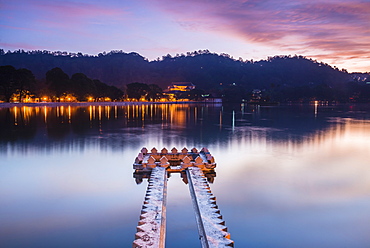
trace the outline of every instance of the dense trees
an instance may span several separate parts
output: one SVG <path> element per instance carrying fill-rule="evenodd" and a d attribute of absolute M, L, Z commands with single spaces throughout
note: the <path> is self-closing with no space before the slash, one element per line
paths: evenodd
<path fill-rule="evenodd" d="M 2 100 L 9 101 L 11 96 L 16 90 L 16 86 L 15 79 L 16 69 L 12 66 L 1 66 L 0 69 L 0 76 L 1 74 L 0 81 L 0 95 L 2 98 Z"/>
<path fill-rule="evenodd" d="M 18 99 L 22 99 L 29 91 L 31 91 L 36 81 L 34 76 L 32 72 L 27 69 L 22 68 L 17 70 L 12 66 L 0 66 L 0 100 L 9 101 L 13 94 L 17 94 Z"/>
<path fill-rule="evenodd" d="M 72 75 L 70 79 L 60 68 L 54 68 L 46 73 L 46 79 L 50 82 L 51 90 L 55 93 L 54 98 L 60 98 L 67 95 L 71 95 L 75 97 L 79 101 L 86 101 L 90 99 L 108 98 L 114 100 L 121 99 L 123 96 L 123 91 L 113 86 L 109 86 L 103 83 L 98 80 L 93 80 L 89 78 L 83 73 L 76 73 Z"/>
<path fill-rule="evenodd" d="M 143 98 L 146 100 L 153 101 L 161 98 L 162 96 L 162 90 L 158 85 L 154 84 L 149 84 L 134 82 L 136 83 L 131 83 L 126 86 L 126 94 L 128 98 L 139 100 Z"/>
<path fill-rule="evenodd" d="M 97 56 L 92 56 L 63 52 L 34 51 L 26 52 L 21 50 L 13 52 L 3 53 L 0 57 L 0 65 L 12 65 L 18 68 L 26 68 L 34 72 L 37 78 L 42 79 L 46 72 L 56 67 L 61 68 L 66 74 L 83 73 L 92 78 L 98 79 L 108 84 L 121 88 L 125 85 L 136 82 L 150 84 L 156 84 L 164 88 L 172 82 L 183 81 L 191 82 L 203 89 L 213 88 L 221 83 L 225 85 L 235 83 L 247 89 L 264 88 L 273 83 L 277 85 L 298 85 L 307 83 L 334 85 L 343 84 L 348 81 L 350 75 L 345 71 L 330 66 L 301 56 L 277 56 L 256 62 L 250 61 L 237 60 L 226 54 L 217 55 L 206 50 L 173 56 L 169 55 L 164 56 L 160 59 L 150 62 L 137 53 L 126 53 L 122 51 L 113 51 L 109 53 L 102 53 Z"/>
<path fill-rule="evenodd" d="M 123 98 L 123 91 L 113 86 L 109 86 L 97 80 L 92 80 L 82 73 L 74 73 L 71 78 L 59 68 L 54 68 L 46 72 L 45 84 L 41 79 L 37 84 L 34 76 L 31 71 L 24 69 L 16 69 L 12 66 L 0 66 L 0 100 L 9 102 L 12 96 L 16 96 L 18 102 L 23 100 L 26 95 L 36 94 L 39 98 L 45 95 L 56 101 L 61 98 L 70 95 L 74 97 L 79 101 L 85 101 L 90 99 L 109 98 L 112 100 Z"/>
<path fill-rule="evenodd" d="M 130 98 L 138 100 L 143 97 L 146 97 L 147 93 L 148 95 L 149 88 L 147 84 L 135 82 L 136 83 L 133 83 L 127 84 L 126 89 L 126 94 L 128 98 Z"/>
<path fill-rule="evenodd" d="M 196 85 L 198 90 L 202 89 L 207 93 L 219 97 L 223 96 L 225 100 L 236 101 L 240 99 L 247 99 L 253 89 L 260 89 L 264 97 L 273 101 L 309 101 L 314 99 L 323 100 L 349 101 L 350 98 L 364 101 L 368 98 L 366 92 L 367 88 L 366 82 L 357 82 L 350 73 L 320 62 L 301 56 L 277 56 L 258 61 L 244 61 L 240 59 L 236 59 L 226 54 L 217 54 L 202 50 L 174 56 L 168 55 L 151 62 L 137 53 L 126 53 L 122 51 L 114 51 L 93 56 L 76 53 L 40 51 L 28 51 L 19 50 L 11 52 L 0 51 L 0 65 L 11 65 L 17 68 L 26 68 L 34 72 L 38 79 L 44 78 L 47 71 L 51 73 L 46 78 L 47 85 L 56 96 L 66 92 L 66 87 L 71 87 L 80 99 L 85 98 L 80 91 L 84 89 L 90 94 L 100 94 L 98 83 L 73 74 L 80 73 L 123 89 L 127 87 L 127 96 L 138 99 L 143 96 L 147 99 L 154 99 L 160 95 L 161 89 L 166 87 L 172 82 L 191 82 Z M 53 78 L 53 74 L 58 75 L 60 81 L 56 82 Z M 180 97 L 194 97 L 188 93 Z M 131 87 L 136 88 L 140 92 L 131 91 Z M 73 81 L 73 86 L 67 85 Z"/>
<path fill-rule="evenodd" d="M 65 73 L 64 73 L 62 69 L 61 69 L 57 67 L 50 70 L 46 73 L 46 82 L 48 85 L 49 90 L 57 97 L 61 97 L 63 93 L 67 92 L 67 91 L 70 87 L 70 81 L 69 76 Z"/>

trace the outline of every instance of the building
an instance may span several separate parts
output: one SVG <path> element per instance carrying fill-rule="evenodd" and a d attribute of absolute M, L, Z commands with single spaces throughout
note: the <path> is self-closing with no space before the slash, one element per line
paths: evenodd
<path fill-rule="evenodd" d="M 183 92 L 190 91 L 194 89 L 195 89 L 195 85 L 190 82 L 172 82 L 171 85 L 168 86 L 166 90 L 163 91 L 166 93 L 172 93 Z"/>

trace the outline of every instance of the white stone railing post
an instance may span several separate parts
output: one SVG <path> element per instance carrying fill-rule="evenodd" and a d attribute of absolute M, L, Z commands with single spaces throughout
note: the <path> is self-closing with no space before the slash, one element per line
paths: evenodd
<path fill-rule="evenodd" d="M 209 185 L 201 169 L 197 167 L 189 167 L 187 170 L 187 175 L 189 183 L 189 188 L 195 212 L 199 235 L 200 237 L 202 248 L 210 248 L 233 247 L 235 243 L 230 239 L 230 235 L 228 232 L 219 210 L 216 204 L 216 199 L 211 192 Z"/>
<path fill-rule="evenodd" d="M 152 169 L 143 206 L 141 211 L 140 220 L 137 227 L 137 232 L 135 235 L 135 239 L 133 243 L 133 248 L 142 248 L 146 247 L 159 248 L 165 248 L 166 220 L 166 210 L 167 188 L 167 175 L 166 168 L 162 167 L 156 167 Z"/>

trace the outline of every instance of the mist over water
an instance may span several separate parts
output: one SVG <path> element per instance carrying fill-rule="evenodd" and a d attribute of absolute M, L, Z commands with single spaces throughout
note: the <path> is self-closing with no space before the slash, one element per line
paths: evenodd
<path fill-rule="evenodd" d="M 133 177 L 132 163 L 142 147 L 153 148 L 208 148 L 217 161 L 216 176 L 211 188 L 236 247 L 366 247 L 370 245 L 370 171 L 369 167 L 370 141 L 370 107 L 366 105 L 349 105 L 327 106 L 302 105 L 269 107 L 251 107 L 242 105 L 160 104 L 146 104 L 123 106 L 43 106 L 35 107 L 21 106 L 0 108 L 0 247 L 131 247 L 144 197 L 147 181 L 137 185 Z M 167 225 L 167 247 L 200 247 L 188 187 L 181 180 L 180 175 L 172 175 L 168 182 Z"/>

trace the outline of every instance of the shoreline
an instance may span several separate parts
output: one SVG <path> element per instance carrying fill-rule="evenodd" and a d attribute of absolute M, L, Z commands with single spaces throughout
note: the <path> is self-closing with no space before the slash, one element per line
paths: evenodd
<path fill-rule="evenodd" d="M 17 107 L 17 106 L 24 107 L 22 106 L 33 107 L 42 107 L 46 106 L 47 107 L 68 106 L 118 106 L 139 105 L 160 104 L 197 104 L 201 103 L 206 104 L 222 104 L 220 103 L 205 102 L 189 101 L 179 101 L 175 102 L 50 102 L 28 103 L 10 103 L 4 102 L 0 103 L 0 108 Z"/>

